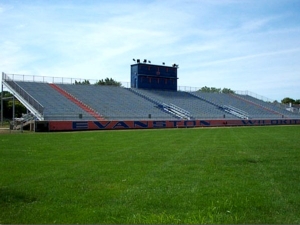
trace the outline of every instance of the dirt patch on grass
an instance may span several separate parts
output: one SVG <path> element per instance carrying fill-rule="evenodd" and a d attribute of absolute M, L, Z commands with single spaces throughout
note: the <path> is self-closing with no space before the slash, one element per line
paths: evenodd
<path fill-rule="evenodd" d="M 22 131 L 18 130 L 11 130 L 8 128 L 0 128 L 0 134 L 15 133 L 19 133 Z"/>
<path fill-rule="evenodd" d="M 3 133 L 10 133 L 10 129 L 8 128 L 0 128 L 0 134 Z"/>

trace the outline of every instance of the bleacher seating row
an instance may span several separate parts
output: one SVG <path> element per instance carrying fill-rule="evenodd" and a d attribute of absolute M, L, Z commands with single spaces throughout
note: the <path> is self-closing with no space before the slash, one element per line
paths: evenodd
<path fill-rule="evenodd" d="M 272 103 L 267 103 L 249 96 L 233 94 L 193 92 L 135 89 L 111 86 L 85 85 L 63 84 L 55 84 L 79 101 L 91 108 L 106 120 L 161 120 L 192 119 L 237 119 L 241 118 L 237 112 L 243 112 L 250 119 L 300 118 L 299 114 L 290 112 Z M 16 81 L 15 83 L 42 105 L 44 108 L 44 120 L 96 120 L 92 115 L 53 88 L 47 83 Z M 235 109 L 235 113 L 227 108 Z"/>
<path fill-rule="evenodd" d="M 75 104 L 64 97 L 54 89 L 50 85 L 46 83 L 28 82 L 15 82 L 23 89 L 44 106 L 44 119 L 47 120 L 78 120 L 80 113 L 85 120 L 92 120 L 93 118 L 86 112 Z"/>

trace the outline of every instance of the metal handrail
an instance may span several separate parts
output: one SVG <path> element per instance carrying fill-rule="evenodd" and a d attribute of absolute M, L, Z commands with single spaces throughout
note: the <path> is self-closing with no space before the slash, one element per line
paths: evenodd
<path fill-rule="evenodd" d="M 8 75 L 4 73 L 3 72 L 2 80 L 3 80 L 10 86 L 18 93 L 32 106 L 42 115 L 43 115 L 44 110 L 44 106 L 42 105 L 34 98 L 27 92 L 14 81 L 15 80 L 10 79 Z"/>

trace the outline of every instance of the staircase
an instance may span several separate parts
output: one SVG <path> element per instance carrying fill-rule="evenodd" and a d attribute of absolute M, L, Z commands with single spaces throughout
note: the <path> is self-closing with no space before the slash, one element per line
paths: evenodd
<path fill-rule="evenodd" d="M 49 85 L 61 94 L 71 101 L 77 105 L 85 111 L 91 115 L 99 121 L 101 121 L 106 120 L 103 117 L 94 110 L 85 104 L 80 101 L 70 94 L 55 84 L 51 83 L 53 84 L 49 84 Z"/>
<path fill-rule="evenodd" d="M 162 105 L 164 110 L 182 119 L 190 120 L 191 118 L 190 112 L 181 108 L 180 107 L 175 105 L 171 103 L 169 105 L 164 103 Z"/>
<path fill-rule="evenodd" d="M 130 88 L 126 89 L 128 90 L 135 94 L 156 105 L 157 108 L 165 112 L 166 113 L 171 115 L 176 118 L 181 118 L 181 117 L 170 111 L 166 110 L 165 106 L 164 108 L 164 103 L 161 102 L 155 99 L 151 98 L 148 96 L 139 92 L 137 89 Z"/>
<path fill-rule="evenodd" d="M 29 114 L 22 114 L 22 117 L 20 118 L 15 118 L 14 121 L 11 122 L 11 129 L 16 130 L 23 130 L 25 127 L 30 126 L 30 131 L 33 131 L 34 124 L 36 119 L 34 115 L 31 113 L 27 113 Z"/>
<path fill-rule="evenodd" d="M 230 105 L 224 105 L 223 108 L 225 111 L 240 118 L 245 119 L 249 119 L 249 114 L 246 112 L 240 109 L 234 107 Z"/>

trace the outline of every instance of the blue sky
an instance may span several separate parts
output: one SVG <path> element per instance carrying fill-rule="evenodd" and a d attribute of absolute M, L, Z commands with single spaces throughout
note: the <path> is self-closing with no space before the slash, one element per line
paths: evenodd
<path fill-rule="evenodd" d="M 250 91 L 274 100 L 280 100 L 286 97 L 300 99 L 300 0 L 137 0 L 59 1 L 26 1 L 0 0 L 0 72 L 19 74 L 91 79 L 102 79 L 108 77 L 124 82 L 129 81 L 132 58 L 148 59 L 154 64 L 166 63 L 166 65 L 179 64 L 178 79 L 178 86 L 230 88 L 233 90 Z"/>

